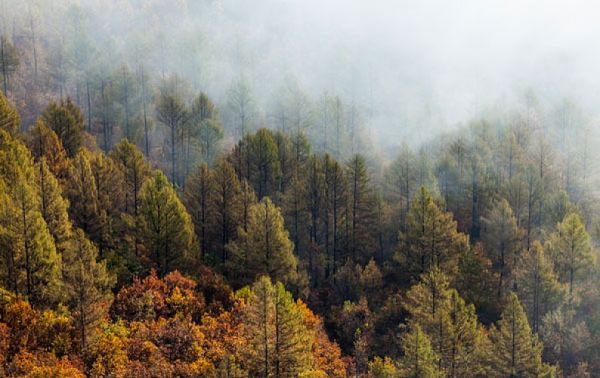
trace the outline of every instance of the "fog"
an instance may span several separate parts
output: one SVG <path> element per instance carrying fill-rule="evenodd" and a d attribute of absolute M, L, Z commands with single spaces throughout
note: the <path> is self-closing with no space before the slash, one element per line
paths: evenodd
<path fill-rule="evenodd" d="M 114 1 L 83 0 L 45 1 L 2 0 L 2 29 L 6 35 L 27 23 L 30 9 L 41 28 L 61 41 L 88 37 L 99 46 L 98 53 L 90 59 L 90 65 L 117 66 L 125 61 L 132 66 L 149 60 L 154 71 L 166 75 L 173 72 L 180 74 L 196 88 L 206 91 L 219 104 L 223 104 L 231 81 L 242 76 L 248 79 L 261 108 L 266 109 L 286 82 L 296 82 L 305 93 L 316 99 L 324 92 L 337 95 L 360 110 L 372 138 L 386 147 L 406 141 L 421 141 L 443 130 L 449 130 L 492 109 L 514 108 L 523 103 L 525 93 L 534 93 L 542 106 L 551 107 L 567 97 L 593 116 L 600 99 L 600 56 L 596 48 L 600 35 L 600 7 L 584 1 L 409 1 L 279 0 L 245 1 L 240 0 Z"/>

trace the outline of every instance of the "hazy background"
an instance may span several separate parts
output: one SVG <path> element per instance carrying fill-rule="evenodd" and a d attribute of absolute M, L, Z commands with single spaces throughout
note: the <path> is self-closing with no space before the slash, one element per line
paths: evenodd
<path fill-rule="evenodd" d="M 495 108 L 515 107 L 524 102 L 525 94 L 533 92 L 542 106 L 551 107 L 568 97 L 595 118 L 600 86 L 600 7 L 584 1 L 499 1 L 267 0 L 256 1 L 236 0 L 113 0 L 75 0 L 53 1 L 0 0 L 3 32 L 9 34 L 16 24 L 27 22 L 30 10 L 39 26 L 67 45 L 71 39 L 88 38 L 100 46 L 101 55 L 92 57 L 90 65 L 117 66 L 123 62 L 133 65 L 142 60 L 151 62 L 156 72 L 181 74 L 196 88 L 204 90 L 219 104 L 223 104 L 231 82 L 242 75 L 248 79 L 259 104 L 264 108 L 275 99 L 284 83 L 295 82 L 313 99 L 325 92 L 338 95 L 359 109 L 372 138 L 385 147 L 421 140 Z"/>

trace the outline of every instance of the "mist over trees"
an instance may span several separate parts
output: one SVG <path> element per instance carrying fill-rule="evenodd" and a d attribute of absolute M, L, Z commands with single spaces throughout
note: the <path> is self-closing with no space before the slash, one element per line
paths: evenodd
<path fill-rule="evenodd" d="M 597 82 L 595 75 L 577 91 L 570 90 L 581 79 L 557 75 L 578 67 L 584 75 L 594 60 L 574 45 L 564 53 L 574 60 L 521 80 L 528 67 L 513 74 L 505 60 L 481 63 L 462 43 L 476 40 L 487 53 L 495 35 L 472 35 L 486 20 L 507 26 L 469 2 L 462 12 L 427 1 L 400 15 L 384 15 L 377 5 L 365 10 L 355 2 L 202 1 L 0 1 L 0 68 L 3 90 L 0 96 L 0 376 L 22 377 L 595 377 L 600 366 L 600 283 L 597 263 L 600 234 L 598 120 L 590 85 Z M 533 22 L 530 29 L 515 28 L 492 53 L 509 60 L 523 49 L 515 40 L 545 29 Z M 441 38 L 439 31 L 457 17 L 481 16 Z M 429 20 L 438 22 L 428 34 L 416 23 L 434 4 L 438 7 Z M 559 47 L 544 45 L 531 51 L 532 61 L 553 56 Z M 579 27 L 560 24 L 570 36 L 587 35 Z M 557 17 L 554 4 L 534 17 Z M 391 14 L 411 7 L 391 4 L 385 8 Z M 413 26 L 414 42 L 398 35 Z M 454 40 L 452 52 L 436 44 Z M 516 7 L 510 4 L 496 9 L 500 15 Z M 557 82 L 549 89 L 546 75 Z M 446 56 L 444 70 L 436 61 Z M 497 84 L 499 76 L 511 84 Z"/>

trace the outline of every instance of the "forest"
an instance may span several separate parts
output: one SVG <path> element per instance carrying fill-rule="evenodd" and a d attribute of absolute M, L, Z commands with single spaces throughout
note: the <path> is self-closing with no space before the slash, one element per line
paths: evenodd
<path fill-rule="evenodd" d="M 276 54 L 260 44 L 263 32 L 231 40 L 219 30 L 225 20 L 243 32 L 250 21 L 240 19 L 244 6 L 237 1 L 187 1 L 7 0 L 0 3 L 0 301 L 0 377 L 140 377 L 360 377 L 364 378 L 555 377 L 600 377 L 600 269 L 597 259 L 600 242 L 600 138 L 597 118 L 587 106 L 565 96 L 557 99 L 531 87 L 519 92 L 515 100 L 486 106 L 451 126 L 427 105 L 400 121 L 364 83 L 329 85 L 315 69 L 314 87 L 303 74 L 282 73 Z M 277 1 L 267 0 L 256 8 L 283 9 Z M 382 123 L 405 131 L 373 131 Z M 272 77 L 261 73 L 265 66 L 273 69 Z"/>

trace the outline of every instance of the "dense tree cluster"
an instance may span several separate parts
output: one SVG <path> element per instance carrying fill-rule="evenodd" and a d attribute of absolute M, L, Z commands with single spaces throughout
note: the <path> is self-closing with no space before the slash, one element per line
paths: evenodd
<path fill-rule="evenodd" d="M 0 97 L 0 376 L 121 377 L 594 377 L 599 367 L 600 289 L 596 251 L 600 241 L 600 210 L 590 173 L 589 137 L 583 115 L 568 101 L 551 111 L 540 106 L 531 95 L 515 114 L 491 114 L 419 147 L 402 144 L 390 160 L 374 151 L 365 137 L 359 106 L 330 94 L 312 99 L 293 79 L 286 83 L 271 105 L 258 104 L 246 76 L 236 77 L 222 103 L 215 102 L 196 84 L 146 65 L 150 59 L 116 67 L 100 60 L 97 42 L 89 39 L 80 8 L 73 6 L 65 22 L 71 32 L 64 43 L 50 43 L 30 28 L 27 40 L 0 38 L 3 93 Z"/>

